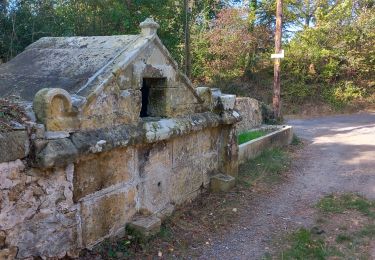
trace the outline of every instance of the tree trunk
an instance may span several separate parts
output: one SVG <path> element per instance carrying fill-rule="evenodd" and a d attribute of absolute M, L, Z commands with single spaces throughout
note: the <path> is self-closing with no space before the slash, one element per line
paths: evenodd
<path fill-rule="evenodd" d="M 184 0 L 184 12 L 185 16 L 184 23 L 184 70 L 185 74 L 189 77 L 191 76 L 191 62 L 190 43 L 190 28 L 189 23 L 190 17 L 189 4 L 188 0 Z"/>
<path fill-rule="evenodd" d="M 274 62 L 274 75 L 273 98 L 273 110 L 275 119 L 278 121 L 281 119 L 281 112 L 280 92 L 280 87 L 281 81 L 280 83 L 281 66 L 280 68 L 281 59 L 277 58 L 276 58 Z M 281 48 L 282 28 L 282 0 L 276 0 L 277 4 L 276 15 L 276 20 L 275 43 L 275 53 L 277 54 L 281 52 Z"/>
<path fill-rule="evenodd" d="M 305 0 L 305 27 L 309 27 L 310 23 L 311 15 L 311 5 L 310 0 Z"/>
<path fill-rule="evenodd" d="M 253 30 L 254 28 L 256 15 L 257 5 L 257 0 L 249 0 L 249 4 L 250 18 L 251 19 L 250 30 Z"/>

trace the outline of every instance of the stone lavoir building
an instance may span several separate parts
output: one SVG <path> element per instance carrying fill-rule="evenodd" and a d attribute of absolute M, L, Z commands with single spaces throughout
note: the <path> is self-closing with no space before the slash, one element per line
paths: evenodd
<path fill-rule="evenodd" d="M 235 96 L 221 94 L 219 90 L 206 88 L 195 88 L 186 76 L 179 71 L 176 64 L 156 34 L 158 26 L 151 18 L 141 23 L 141 35 L 87 37 L 43 38 L 29 46 L 25 51 L 7 63 L 0 65 L 0 96 L 15 98 L 28 111 L 29 119 L 24 125 L 16 125 L 12 131 L 0 132 L 0 259 L 22 259 L 38 256 L 45 258 L 76 257 L 82 248 L 90 248 L 108 237 L 124 234 L 126 224 L 141 214 L 161 218 L 177 205 L 192 199 L 208 186 L 212 177 L 219 173 L 235 177 L 238 169 L 238 151 L 234 124 L 240 120 L 240 114 L 234 110 Z"/>

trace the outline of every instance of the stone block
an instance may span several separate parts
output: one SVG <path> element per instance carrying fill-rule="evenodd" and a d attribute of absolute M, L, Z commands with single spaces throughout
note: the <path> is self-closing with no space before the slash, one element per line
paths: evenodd
<path fill-rule="evenodd" d="M 236 97 L 235 95 L 226 94 L 222 94 L 220 97 L 220 100 L 222 104 L 224 110 L 233 110 L 235 105 Z"/>
<path fill-rule="evenodd" d="M 133 87 L 134 87 L 133 80 L 133 66 L 129 66 L 125 69 L 120 68 L 118 72 L 115 76 L 116 82 L 120 89 L 122 90 L 129 89 Z"/>
<path fill-rule="evenodd" d="M 198 95 L 204 102 L 205 107 L 210 110 L 212 109 L 213 101 L 212 93 L 211 88 L 207 87 L 198 87 L 197 86 L 196 91 Z"/>
<path fill-rule="evenodd" d="M 5 247 L 6 235 L 5 231 L 1 230 L 0 231 L 0 248 L 4 248 Z"/>
<path fill-rule="evenodd" d="M 64 257 L 68 251 L 74 250 L 77 246 L 77 229 L 78 223 L 75 212 L 71 212 L 64 214 L 56 212 L 52 214 L 48 214 L 38 213 L 29 220 L 26 220 L 11 231 L 6 240 L 12 241 L 12 243 L 18 247 L 17 258 L 22 259 L 35 256 L 43 256 L 43 258 L 52 257 L 59 259 Z"/>
<path fill-rule="evenodd" d="M 202 154 L 201 159 L 200 157 L 199 162 L 197 170 L 201 171 L 203 176 L 203 186 L 207 188 L 210 182 L 210 178 L 213 173 L 217 172 L 219 167 L 218 154 L 214 152 L 210 153 L 208 153 Z"/>
<path fill-rule="evenodd" d="M 118 105 L 116 108 L 116 116 L 114 117 L 114 121 L 117 125 L 118 123 L 125 124 L 130 124 L 134 123 L 138 121 L 141 109 L 141 91 L 137 90 L 133 90 L 129 89 L 131 90 L 122 90 L 119 95 L 118 101 Z"/>
<path fill-rule="evenodd" d="M 140 177 L 145 178 L 151 175 L 155 175 L 158 173 L 163 174 L 166 170 L 171 168 L 172 162 L 172 146 L 170 142 L 161 141 L 163 142 L 159 142 L 145 146 L 141 146 L 138 150 L 138 161 L 139 171 Z"/>
<path fill-rule="evenodd" d="M 175 107 L 187 104 L 192 104 L 197 102 L 196 98 L 190 90 L 183 84 L 178 84 L 174 87 L 168 88 L 166 93 L 167 101 L 168 99 L 168 104 L 172 106 L 173 107 Z"/>
<path fill-rule="evenodd" d="M 199 150 L 198 155 L 205 153 L 217 152 L 218 151 L 219 137 L 219 129 L 217 128 L 209 128 L 211 129 L 206 129 L 202 131 L 198 131 L 196 134 L 196 143 L 199 144 Z"/>
<path fill-rule="evenodd" d="M 168 89 L 166 88 L 150 88 L 149 99 L 148 110 L 147 112 L 149 116 L 154 117 L 164 117 L 168 116 L 166 113 L 167 101 L 168 103 L 167 97 L 167 93 Z"/>
<path fill-rule="evenodd" d="M 115 82 L 108 82 L 103 92 L 89 100 L 88 104 L 83 109 L 81 120 L 81 129 L 93 129 L 107 127 L 113 127 L 113 125 L 126 124 L 133 124 L 138 122 L 139 118 L 139 114 L 141 107 L 141 91 L 132 89 L 120 90 Z"/>
<path fill-rule="evenodd" d="M 140 198 L 140 202 L 141 208 L 153 213 L 158 211 L 164 207 L 169 203 L 171 198 L 170 189 L 170 179 L 172 174 L 170 168 L 163 174 L 153 175 L 153 176 L 142 181 L 139 186 Z"/>
<path fill-rule="evenodd" d="M 139 174 L 141 181 L 139 190 L 140 194 L 140 200 L 141 208 L 151 212 L 156 212 L 163 208 L 170 200 L 170 180 L 172 173 L 171 169 L 172 169 L 171 155 L 172 151 L 170 142 L 159 142 L 152 145 L 140 147 L 138 150 L 138 160 Z"/>
<path fill-rule="evenodd" d="M 220 161 L 219 170 L 221 172 L 230 175 L 237 178 L 238 172 L 238 149 L 236 129 L 230 126 L 226 126 L 221 128 L 220 146 L 219 153 L 219 163 Z"/>
<path fill-rule="evenodd" d="M 199 161 L 188 166 L 178 167 L 173 170 L 173 174 L 171 178 L 171 198 L 174 203 L 180 204 L 185 201 L 186 201 L 190 194 L 200 190 L 204 185 L 204 180 L 202 172 L 199 169 Z"/>
<path fill-rule="evenodd" d="M 0 249 L 0 259 L 3 260 L 11 260 L 16 259 L 17 251 L 17 247 L 10 247 L 12 248 L 8 248 Z"/>
<path fill-rule="evenodd" d="M 218 174 L 211 177 L 210 190 L 213 192 L 224 192 L 228 191 L 234 187 L 235 185 L 235 178 L 231 176 L 222 174 Z"/>
<path fill-rule="evenodd" d="M 195 113 L 199 105 L 200 104 L 192 103 L 186 103 L 182 104 L 178 104 L 167 106 L 167 113 L 168 117 L 178 117 Z"/>
<path fill-rule="evenodd" d="M 76 202 L 83 197 L 90 194 L 120 183 L 126 182 L 130 180 L 135 172 L 134 152 L 134 148 L 128 148 L 126 149 L 118 149 L 96 154 L 89 155 L 83 158 L 75 164 L 75 172 L 73 181 L 74 191 L 74 201 Z"/>
<path fill-rule="evenodd" d="M 162 220 L 164 220 L 171 216 L 173 213 L 175 209 L 175 206 L 172 204 L 167 204 L 164 208 L 157 213 L 156 212 L 156 216 Z"/>
<path fill-rule="evenodd" d="M 28 135 L 26 131 L 11 131 L 13 132 L 1 133 L 0 134 L 0 163 L 3 162 L 13 161 L 19 159 L 21 159 L 27 156 L 29 152 L 29 142 Z"/>
<path fill-rule="evenodd" d="M 197 100 L 196 98 L 190 90 L 184 84 L 180 84 L 173 88 L 169 88 L 167 91 L 167 111 L 168 117 L 177 117 L 195 113 L 195 111 L 200 105 Z"/>
<path fill-rule="evenodd" d="M 41 139 L 44 138 L 45 134 L 45 126 L 42 124 L 35 124 L 34 128 L 35 134 L 35 138 Z"/>
<path fill-rule="evenodd" d="M 143 240 L 146 240 L 151 237 L 159 233 L 160 232 L 161 222 L 160 218 L 159 218 L 155 216 L 150 216 L 146 217 L 143 217 L 135 220 L 127 224 L 127 230 L 129 233 L 134 235 Z"/>
<path fill-rule="evenodd" d="M 101 241 L 104 237 L 113 235 L 122 230 L 125 225 L 136 212 L 136 188 L 129 188 L 131 189 L 122 190 L 114 192 L 86 201 L 81 202 L 82 235 L 83 246 L 90 247 Z"/>
<path fill-rule="evenodd" d="M 183 136 L 173 139 L 173 167 L 176 167 L 186 165 L 190 163 L 194 156 L 199 154 L 199 151 L 200 147 L 197 143 L 197 136 L 196 132 L 191 134 Z"/>
<path fill-rule="evenodd" d="M 17 184 L 24 181 L 26 177 L 25 173 L 24 172 L 25 166 L 20 159 L 15 161 L 13 161 L 4 163 L 0 163 L 0 190 L 8 190 L 15 186 Z"/>
<path fill-rule="evenodd" d="M 41 151 L 37 154 L 36 159 L 34 163 L 35 165 L 43 168 L 60 167 L 66 166 L 68 164 L 73 162 L 78 154 L 78 151 L 70 139 L 66 138 L 58 139 L 50 140 Z"/>
<path fill-rule="evenodd" d="M 66 90 L 58 88 L 45 88 L 38 91 L 34 97 L 33 106 L 37 120 L 42 123 L 46 125 L 46 129 L 49 131 L 69 131 L 74 130 L 79 128 L 79 122 L 76 116 L 77 114 L 72 107 L 72 100 L 70 94 Z"/>
<path fill-rule="evenodd" d="M 50 140 L 55 139 L 59 139 L 66 138 L 70 136 L 69 132 L 63 131 L 46 131 L 45 134 L 45 139 Z"/>
<path fill-rule="evenodd" d="M 237 97 L 236 100 L 235 109 L 240 113 L 243 120 L 236 124 L 236 127 L 239 133 L 241 133 L 249 130 L 253 128 L 258 127 L 261 125 L 263 120 L 262 117 L 261 105 L 258 100 L 252 98 L 246 97 Z"/>
<path fill-rule="evenodd" d="M 173 167 L 177 167 L 191 164 L 193 161 L 197 161 L 208 156 L 214 153 L 218 153 L 219 146 L 220 140 L 219 130 L 216 128 L 212 128 L 201 131 L 198 131 L 186 136 L 182 136 L 174 139 L 173 142 Z"/>

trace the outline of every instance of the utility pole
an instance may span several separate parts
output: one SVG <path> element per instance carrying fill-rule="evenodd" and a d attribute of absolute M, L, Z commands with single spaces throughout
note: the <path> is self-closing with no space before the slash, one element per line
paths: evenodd
<path fill-rule="evenodd" d="M 189 77 L 191 76 L 191 61 L 190 42 L 190 11 L 189 0 L 184 0 L 184 13 L 185 15 L 184 24 L 184 70 L 185 74 Z"/>
<path fill-rule="evenodd" d="M 274 73 L 273 96 L 273 110 L 274 116 L 276 120 L 280 120 L 281 118 L 281 111 L 280 92 L 280 88 L 281 82 L 280 78 L 281 70 L 281 57 L 276 55 L 281 54 L 282 25 L 282 0 L 276 0 L 277 5 L 276 12 L 276 18 L 275 41 L 275 50 L 274 69 Z"/>

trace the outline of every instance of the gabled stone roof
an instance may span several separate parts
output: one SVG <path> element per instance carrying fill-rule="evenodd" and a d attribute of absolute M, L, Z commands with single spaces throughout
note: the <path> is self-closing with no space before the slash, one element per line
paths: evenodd
<path fill-rule="evenodd" d="M 140 42 L 145 43 L 146 37 L 142 35 L 122 35 L 118 36 L 71 37 L 46 37 L 39 40 L 26 48 L 26 50 L 7 63 L 0 65 L 0 97 L 6 97 L 11 95 L 20 96 L 23 100 L 32 101 L 36 93 L 43 88 L 61 88 L 67 91 L 71 94 L 77 94 L 83 86 L 87 85 L 91 79 L 97 76 L 100 72 L 104 68 L 120 55 L 126 59 L 127 54 L 132 57 L 142 45 Z"/>

